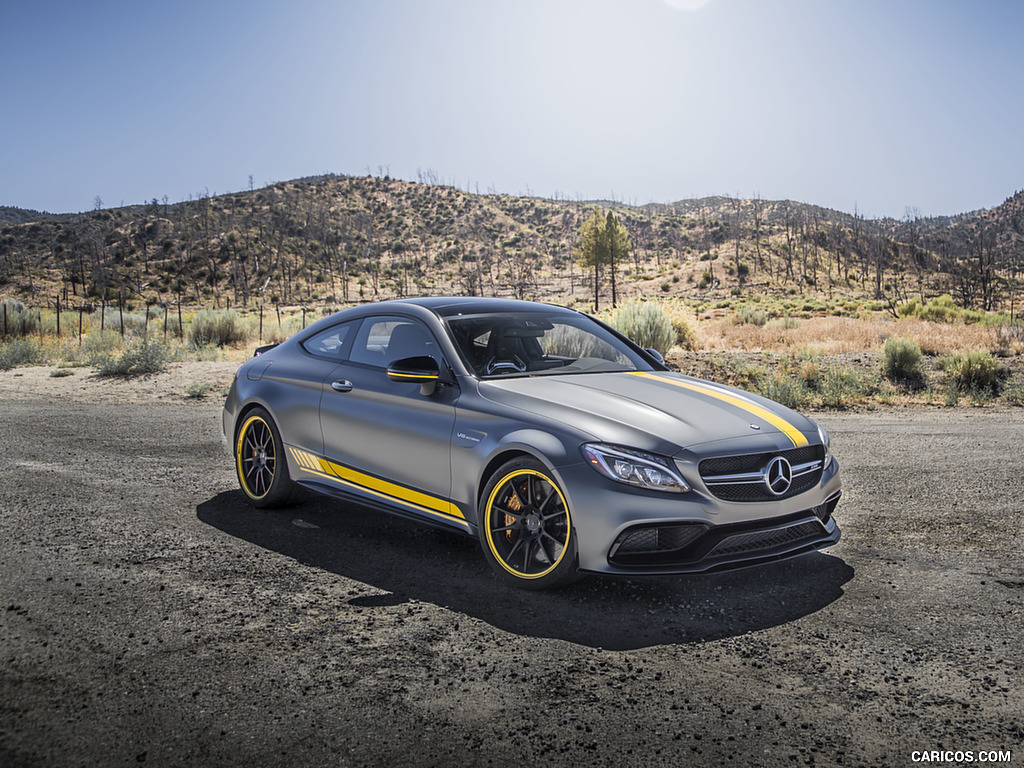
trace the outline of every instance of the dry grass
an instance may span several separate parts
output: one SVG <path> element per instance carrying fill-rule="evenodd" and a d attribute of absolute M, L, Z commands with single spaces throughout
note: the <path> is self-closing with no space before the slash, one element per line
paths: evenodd
<path fill-rule="evenodd" d="M 794 328 L 770 323 L 764 326 L 734 323 L 731 319 L 718 319 L 701 322 L 696 337 L 697 349 L 711 351 L 751 351 L 784 352 L 812 348 L 824 354 L 843 354 L 880 349 L 887 338 L 895 336 L 912 339 L 917 342 L 926 355 L 936 356 L 974 349 L 994 349 L 996 345 L 996 329 L 979 325 L 931 323 L 915 318 L 892 319 L 880 317 L 858 319 L 842 317 L 822 317 L 799 320 Z"/>

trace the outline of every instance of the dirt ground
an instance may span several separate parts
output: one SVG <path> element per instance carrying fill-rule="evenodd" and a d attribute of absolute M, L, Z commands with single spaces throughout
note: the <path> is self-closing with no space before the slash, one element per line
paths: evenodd
<path fill-rule="evenodd" d="M 0 372 L 0 766 L 372 766 L 646 766 L 915 765 L 915 752 L 1009 753 L 1009 765 L 1024 765 L 1024 564 L 1020 553 L 1024 538 L 1024 409 L 889 408 L 870 412 L 820 414 L 841 465 L 846 494 L 837 512 L 844 539 L 828 551 L 757 569 L 718 575 L 624 579 L 590 577 L 563 591 L 527 594 L 504 587 L 489 573 L 474 541 L 364 510 L 316 500 L 284 511 L 252 511 L 240 498 L 220 431 L 220 391 L 228 385 L 235 364 L 194 363 L 146 380 L 126 383 L 97 380 L 86 369 L 56 380 L 47 368 Z M 217 387 L 206 399 L 188 399 L 183 389 L 198 380 Z"/>
<path fill-rule="evenodd" d="M 162 373 L 130 378 L 100 377 L 89 367 L 67 368 L 52 366 L 23 367 L 0 372 L 0 403 L 13 399 L 28 399 L 81 404 L 158 404 L 196 399 L 222 403 L 236 371 L 241 363 L 232 361 L 202 362 L 171 363 Z M 210 385 L 204 398 L 190 398 L 185 391 L 192 385 Z"/>

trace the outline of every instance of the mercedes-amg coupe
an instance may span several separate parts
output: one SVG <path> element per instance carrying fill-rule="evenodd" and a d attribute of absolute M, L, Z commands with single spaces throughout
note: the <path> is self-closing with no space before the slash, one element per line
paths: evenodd
<path fill-rule="evenodd" d="M 225 404 L 223 422 L 243 494 L 254 507 L 283 506 L 305 489 L 338 498 L 355 513 L 370 506 L 478 537 L 485 557 L 499 577 L 526 589 L 569 583 L 580 573 L 663 574 L 712 571 L 773 561 L 833 545 L 841 535 L 833 514 L 842 492 L 827 433 L 811 420 L 763 397 L 670 371 L 656 351 L 642 349 L 597 319 L 573 310 L 540 303 L 495 299 L 438 297 L 383 302 L 350 308 L 322 319 L 277 346 L 263 348 L 239 368 Z"/>

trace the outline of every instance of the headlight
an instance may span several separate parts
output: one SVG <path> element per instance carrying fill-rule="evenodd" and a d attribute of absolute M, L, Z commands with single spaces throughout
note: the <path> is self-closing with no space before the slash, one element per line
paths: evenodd
<path fill-rule="evenodd" d="M 582 448 L 582 452 L 590 465 L 601 474 L 615 481 L 637 487 L 653 490 L 677 493 L 689 491 L 690 488 L 667 458 L 625 447 L 602 444 L 584 444 Z"/>
<path fill-rule="evenodd" d="M 819 425 L 817 425 L 818 433 L 824 447 L 824 453 L 825 451 L 823 466 L 823 470 L 829 466 L 832 460 L 832 455 L 830 449 L 830 435 Z"/>

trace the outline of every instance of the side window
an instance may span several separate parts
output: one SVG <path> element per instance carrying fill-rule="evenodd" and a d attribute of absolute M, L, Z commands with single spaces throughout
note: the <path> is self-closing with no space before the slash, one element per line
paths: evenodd
<path fill-rule="evenodd" d="M 351 340 L 355 323 L 349 322 L 333 326 L 318 333 L 302 341 L 302 345 L 310 354 L 339 360 L 343 358 L 346 347 L 346 342 Z"/>
<path fill-rule="evenodd" d="M 355 339 L 349 361 L 383 368 L 396 360 L 414 356 L 430 355 L 440 360 L 437 344 L 429 330 L 420 322 L 412 319 L 390 316 L 365 319 Z"/>

